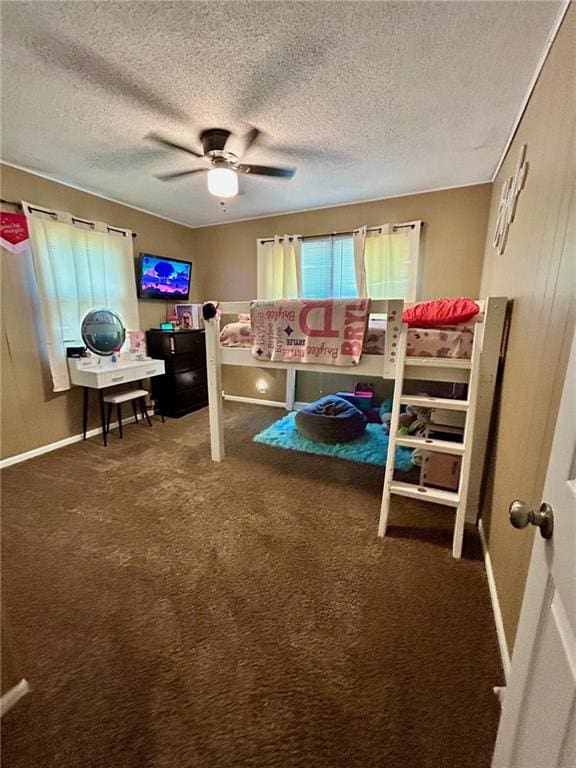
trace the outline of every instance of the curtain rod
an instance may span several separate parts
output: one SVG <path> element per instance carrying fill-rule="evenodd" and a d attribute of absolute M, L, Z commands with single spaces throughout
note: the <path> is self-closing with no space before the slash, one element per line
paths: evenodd
<path fill-rule="evenodd" d="M 0 204 L 6 205 L 10 205 L 14 206 L 20 210 L 23 210 L 23 207 L 21 203 L 0 198 Z M 93 225 L 93 222 L 92 222 L 75 217 L 72 217 L 72 223 L 85 223 L 83 224 Z M 29 206 L 30 211 L 34 212 L 36 211 L 45 213 L 50 212 L 42 208 L 37 208 Z M 108 232 L 122 232 L 123 230 L 113 227 L 107 226 Z M 132 232 L 132 238 L 136 238 L 138 233 Z"/>
<path fill-rule="evenodd" d="M 0 198 L 0 203 L 4 205 L 9 205 L 14 206 L 21 210 L 22 210 L 22 204 L 15 201 L 11 201 L 4 199 Z"/>
<path fill-rule="evenodd" d="M 346 231 L 326 233 L 316 235 L 304 236 L 300 239 L 305 240 L 352 235 L 356 230 L 349 230 L 351 231 Z M 405 228 L 414 229 L 416 225 L 414 224 L 407 224 L 403 225 L 395 225 L 392 227 L 393 231 Z M 263 238 L 258 240 L 262 244 L 270 242 L 274 242 L 274 238 Z M 383 227 L 368 227 L 366 231 L 381 231 Z M 294 238 L 289 237 L 290 240 Z"/>

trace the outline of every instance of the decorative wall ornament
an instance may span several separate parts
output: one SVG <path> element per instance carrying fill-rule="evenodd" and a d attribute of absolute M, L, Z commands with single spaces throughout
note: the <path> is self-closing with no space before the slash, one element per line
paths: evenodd
<path fill-rule="evenodd" d="M 498 213 L 494 235 L 493 244 L 500 254 L 503 254 L 507 242 L 510 225 L 514 220 L 517 206 L 518 198 L 524 186 L 528 170 L 528 162 L 525 160 L 527 145 L 522 145 L 516 170 L 515 175 L 505 180 L 502 190 Z"/>
<path fill-rule="evenodd" d="M 0 246 L 13 253 L 21 253 L 29 247 L 29 237 L 26 216 L 22 213 L 13 213 L 1 211 L 0 216 Z"/>

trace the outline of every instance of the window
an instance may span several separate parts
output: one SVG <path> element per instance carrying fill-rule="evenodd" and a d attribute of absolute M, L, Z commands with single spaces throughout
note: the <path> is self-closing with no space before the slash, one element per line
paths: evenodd
<path fill-rule="evenodd" d="M 352 236 L 335 236 L 333 237 L 304 239 L 302 244 L 301 263 L 302 297 L 309 299 L 354 297 L 358 295 L 355 274 L 353 240 Z"/>
<path fill-rule="evenodd" d="M 300 235 L 276 235 L 273 239 L 267 238 L 257 240 L 258 299 L 294 298 L 315 299 L 368 297 L 373 299 L 402 298 L 412 302 L 418 299 L 420 264 L 420 244 L 421 220 L 396 224 L 385 224 L 378 227 L 362 227 L 352 233 L 304 238 Z"/>
<path fill-rule="evenodd" d="M 70 388 L 66 349 L 70 342 L 79 343 L 82 318 L 91 310 L 101 307 L 111 309 L 121 317 L 127 330 L 137 330 L 139 326 L 133 259 L 132 239 L 130 231 L 108 228 L 104 223 L 88 222 L 89 227 L 78 226 L 69 214 L 55 211 L 44 211 L 24 203 L 29 229 L 34 274 L 46 351 L 53 380 L 54 391 L 62 391 Z"/>

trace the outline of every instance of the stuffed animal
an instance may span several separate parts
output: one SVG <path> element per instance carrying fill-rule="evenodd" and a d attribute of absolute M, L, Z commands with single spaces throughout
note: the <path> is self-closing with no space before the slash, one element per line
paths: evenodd
<path fill-rule="evenodd" d="M 408 430 L 412 424 L 417 418 L 417 414 L 413 412 L 413 406 L 408 406 L 405 412 L 401 413 L 399 416 L 399 430 L 404 429 Z M 381 415 L 383 425 L 385 432 L 389 432 L 391 416 L 391 412 L 388 412 Z"/>
<path fill-rule="evenodd" d="M 410 434 L 414 435 L 423 433 L 429 420 L 430 410 L 425 408 L 420 408 L 416 406 L 407 406 L 404 412 L 400 413 L 399 417 L 398 430 L 399 434 Z M 390 428 L 391 412 L 381 414 L 382 423 L 385 432 L 389 434 Z"/>

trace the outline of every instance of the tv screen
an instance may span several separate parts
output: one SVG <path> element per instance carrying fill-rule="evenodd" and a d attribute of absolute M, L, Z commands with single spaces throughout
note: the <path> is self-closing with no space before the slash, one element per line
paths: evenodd
<path fill-rule="evenodd" d="M 144 299 L 187 300 L 189 296 L 192 264 L 188 262 L 156 256 L 151 254 L 141 253 L 137 278 L 138 297 Z"/>

